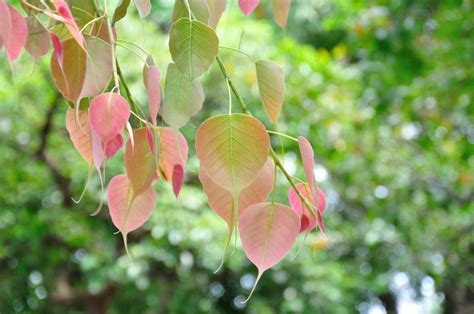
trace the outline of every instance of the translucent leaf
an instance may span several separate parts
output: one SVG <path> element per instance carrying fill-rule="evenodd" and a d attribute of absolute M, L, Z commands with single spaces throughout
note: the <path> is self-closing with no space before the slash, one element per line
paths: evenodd
<path fill-rule="evenodd" d="M 178 20 L 183 17 L 189 17 L 189 13 L 186 6 L 185 1 L 188 1 L 191 10 L 195 18 L 205 24 L 208 24 L 209 18 L 209 9 L 206 0 L 176 0 L 175 5 L 173 11 L 172 21 L 174 22 Z"/>
<path fill-rule="evenodd" d="M 276 22 L 280 27 L 284 28 L 286 27 L 289 10 L 291 2 L 291 0 L 273 0 L 272 3 L 272 10 L 274 18 Z"/>
<path fill-rule="evenodd" d="M 172 25 L 170 32 L 170 36 L 169 47 L 172 58 L 180 72 L 185 76 L 191 79 L 195 78 L 207 71 L 217 55 L 219 42 L 215 33 L 210 27 L 199 21 L 191 21 L 187 18 L 181 18 Z"/>
<path fill-rule="evenodd" d="M 209 18 L 208 25 L 213 28 L 215 29 L 216 28 L 221 16 L 224 11 L 226 7 L 226 0 L 206 0 L 209 8 Z"/>
<path fill-rule="evenodd" d="M 300 232 L 309 231 L 313 229 L 317 226 L 317 220 L 304 205 L 299 197 L 293 188 L 291 188 L 288 196 L 291 207 L 292 207 L 301 219 L 301 227 Z M 326 205 L 325 197 L 323 192 L 320 189 L 316 188 L 317 200 L 314 199 L 308 185 L 305 183 L 298 183 L 296 186 L 303 196 L 309 200 L 317 214 L 319 219 L 322 223 L 322 213 L 324 212 Z"/>
<path fill-rule="evenodd" d="M 285 83 L 284 74 L 281 68 L 275 63 L 264 60 L 256 61 L 256 66 L 257 80 L 260 97 L 268 116 L 271 121 L 276 124 L 282 107 L 285 89 Z"/>
<path fill-rule="evenodd" d="M 174 195 L 178 198 L 181 189 L 183 184 L 184 178 L 184 169 L 182 165 L 178 163 L 173 166 L 172 181 L 172 186 Z"/>
<path fill-rule="evenodd" d="M 156 121 L 158 112 L 159 112 L 161 100 L 161 94 L 160 85 L 161 75 L 160 71 L 154 64 L 150 56 L 147 60 L 147 65 L 144 66 L 143 72 L 144 84 L 147 91 L 148 100 L 148 104 L 151 120 L 152 118 L 152 122 L 156 127 Z M 148 60 L 150 60 L 150 64 L 148 64 Z"/>
<path fill-rule="evenodd" d="M 68 108 L 66 115 L 66 127 L 69 134 L 71 140 L 75 148 L 80 154 L 84 160 L 86 160 L 89 164 L 93 165 L 93 159 L 91 142 L 89 130 L 88 115 L 87 111 L 79 111 L 79 119 L 80 125 L 78 125 L 74 109 Z"/>
<path fill-rule="evenodd" d="M 255 9 L 258 5 L 260 1 L 261 0 L 239 0 L 239 6 L 242 12 L 247 16 L 255 10 Z"/>
<path fill-rule="evenodd" d="M 105 143 L 113 139 L 116 135 L 121 133 L 125 127 L 130 115 L 130 108 L 128 103 L 125 98 L 116 93 L 105 93 L 95 97 L 91 102 L 89 109 L 89 117 L 91 128 L 101 140 Z"/>
<path fill-rule="evenodd" d="M 6 10 L 8 7 L 8 13 L 4 12 L 0 14 L 0 18 L 10 18 L 10 22 L 6 21 L 2 21 L 0 25 L 1 27 L 5 27 L 6 29 L 2 31 L 2 42 L 6 49 L 8 58 L 10 62 L 14 62 L 19 56 L 26 43 L 28 35 L 28 29 L 25 20 L 16 9 L 11 6 L 7 4 L 6 7 L 3 5 L 0 6 L 0 10 Z"/>
<path fill-rule="evenodd" d="M 180 132 L 176 132 L 169 128 L 157 128 L 159 136 L 160 142 L 160 150 L 159 159 L 160 169 L 165 176 L 164 180 L 170 181 L 172 178 L 174 165 L 180 164 L 184 170 L 188 154 L 188 146 L 187 142 L 185 138 Z"/>
<path fill-rule="evenodd" d="M 139 13 L 142 18 L 145 17 L 150 14 L 151 10 L 151 5 L 150 0 L 134 0 L 136 6 Z"/>
<path fill-rule="evenodd" d="M 46 29 L 35 17 L 29 16 L 26 20 L 28 28 L 28 36 L 25 48 L 28 53 L 35 59 L 39 58 L 47 54 L 50 48 L 50 38 L 49 33 Z"/>
<path fill-rule="evenodd" d="M 244 250 L 248 258 L 258 269 L 258 274 L 253 288 L 249 296 L 251 296 L 263 273 L 268 269 L 272 267 L 282 260 L 292 247 L 300 230 L 300 220 L 296 213 L 289 207 L 285 205 L 276 203 L 260 203 L 252 206 L 245 211 L 239 218 L 239 230 L 240 236 Z"/>
<path fill-rule="evenodd" d="M 202 104 L 204 100 L 204 93 L 200 82 L 196 79 L 192 81 L 180 73 L 174 63 L 168 65 L 166 80 L 165 95 L 161 115 L 166 123 L 175 129 L 178 129 L 185 125 L 190 119 L 193 116 L 202 109 Z"/>
<path fill-rule="evenodd" d="M 133 147 L 130 138 L 126 144 L 126 148 L 124 158 L 127 176 L 130 181 L 130 183 L 135 195 L 139 195 L 149 188 L 152 183 L 155 176 L 156 168 L 156 164 L 153 152 L 153 148 L 150 144 L 150 139 L 149 130 L 146 128 L 141 128 L 134 131 L 133 135 L 134 141 Z"/>
<path fill-rule="evenodd" d="M 8 44 L 10 39 L 12 27 L 11 22 L 10 10 L 8 4 L 4 1 L 6 0 L 0 0 L 0 49 L 4 46 L 5 46 L 7 50 Z"/>

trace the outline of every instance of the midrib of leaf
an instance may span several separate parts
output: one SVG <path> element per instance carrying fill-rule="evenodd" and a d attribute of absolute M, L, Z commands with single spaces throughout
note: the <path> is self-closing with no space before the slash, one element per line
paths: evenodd
<path fill-rule="evenodd" d="M 232 218 L 231 216 L 234 231 L 232 232 L 236 233 L 237 231 L 236 214 L 237 209 L 238 211 L 238 199 L 240 191 L 237 191 L 235 187 L 235 178 L 233 150 L 233 132 L 232 119 L 232 115 L 230 115 L 229 118 L 229 124 L 230 146 L 230 155 L 231 167 L 232 181 L 233 191 L 232 195 L 233 199 Z"/>
<path fill-rule="evenodd" d="M 189 28 L 189 54 L 188 60 L 189 64 L 189 73 L 190 71 L 189 79 L 192 80 L 193 76 L 192 56 L 193 50 L 193 39 L 192 34 L 193 30 L 192 26 L 192 22 L 190 19 L 189 23 L 190 27 Z"/>
<path fill-rule="evenodd" d="M 272 225 L 273 219 L 274 205 L 275 204 L 271 203 L 271 207 L 270 211 L 268 215 L 268 220 L 266 226 L 265 239 L 264 243 L 264 247 L 262 259 L 262 265 L 264 265 L 264 262 L 266 258 L 268 249 L 268 244 L 270 236 L 270 232 Z"/>
<path fill-rule="evenodd" d="M 127 188 L 126 204 L 125 214 L 124 218 L 122 222 L 122 232 L 125 232 L 126 234 L 125 229 L 126 225 L 130 212 L 133 202 L 136 196 L 131 187 L 131 185 L 129 181 Z"/>

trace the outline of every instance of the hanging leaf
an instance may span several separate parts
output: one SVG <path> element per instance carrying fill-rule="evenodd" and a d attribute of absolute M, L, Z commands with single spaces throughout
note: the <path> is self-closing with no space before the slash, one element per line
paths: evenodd
<path fill-rule="evenodd" d="M 4 0 L 0 0 L 0 49 L 1 49 L 3 45 L 8 51 L 8 45 L 10 38 L 12 29 L 10 11 L 8 4 Z"/>
<path fill-rule="evenodd" d="M 109 212 L 113 223 L 122 234 L 125 247 L 128 254 L 127 243 L 127 234 L 135 230 L 144 224 L 149 219 L 156 204 L 156 193 L 151 186 L 142 193 L 138 195 L 134 194 L 129 181 L 126 175 L 117 175 L 110 180 L 107 193 Z"/>
<path fill-rule="evenodd" d="M 151 5 L 150 0 L 134 0 L 136 6 L 139 13 L 142 18 L 145 17 L 150 14 L 151 10 Z"/>
<path fill-rule="evenodd" d="M 60 70 L 63 71 L 63 49 L 62 44 L 59 38 L 53 33 L 50 34 L 50 35 L 53 46 L 53 54 L 51 58 L 53 58 L 50 60 L 56 59 L 56 63 Z M 52 69 L 52 72 L 53 76 L 56 80 L 55 74 Z"/>
<path fill-rule="evenodd" d="M 81 32 L 67 3 L 63 0 L 56 0 L 52 2 L 57 12 L 61 18 L 58 18 L 54 15 L 48 15 L 53 18 L 59 21 L 64 23 L 72 36 L 82 49 L 86 51 L 85 45 L 85 41 L 84 37 Z"/>
<path fill-rule="evenodd" d="M 75 148 L 80 154 L 84 160 L 86 160 L 91 166 L 93 163 L 93 159 L 91 142 L 89 130 L 88 113 L 87 111 L 79 111 L 79 119 L 80 125 L 78 125 L 74 109 L 68 108 L 66 115 L 66 127 L 70 138 Z"/>
<path fill-rule="evenodd" d="M 106 143 L 105 154 L 107 158 L 111 158 L 113 156 L 120 150 L 123 145 L 123 138 L 121 134 L 117 134 L 113 139 Z"/>
<path fill-rule="evenodd" d="M 6 6 L 8 9 L 8 13 L 4 12 L 0 15 L 1 18 L 10 18 L 10 21 L 2 21 L 0 25 L 1 27 L 5 27 L 5 30 L 2 30 L 2 42 L 6 49 L 8 58 L 10 62 L 14 62 L 19 56 L 26 43 L 28 35 L 28 28 L 24 18 L 20 14 L 17 10 L 10 5 L 6 4 L 0 6 L 0 10 L 6 10 Z"/>
<path fill-rule="evenodd" d="M 285 205 L 276 203 L 260 203 L 252 206 L 245 211 L 239 218 L 239 231 L 244 251 L 249 259 L 258 269 L 258 274 L 253 288 L 247 300 L 250 298 L 262 275 L 266 270 L 272 267 L 282 260 L 292 247 L 300 230 L 300 220 L 296 213 L 289 207 Z"/>
<path fill-rule="evenodd" d="M 318 209 L 317 214 L 318 218 L 322 216 L 322 212 L 318 206 L 319 202 L 318 195 L 316 191 L 316 184 L 314 174 L 315 161 L 314 160 L 314 153 L 311 145 L 307 139 L 303 136 L 299 136 L 298 139 L 299 147 L 302 161 L 304 168 L 305 173 L 307 180 L 308 186 L 312 196 L 315 201 L 315 205 Z M 322 219 L 318 219 L 321 230 L 325 233 L 325 228 Z"/>
<path fill-rule="evenodd" d="M 133 147 L 130 138 L 126 144 L 126 148 L 124 158 L 127 176 L 134 193 L 134 195 L 139 195 L 149 188 L 155 176 L 156 168 L 156 164 L 153 152 L 153 148 L 150 142 L 150 134 L 148 128 L 141 128 L 134 131 L 133 136 L 134 142 Z"/>
<path fill-rule="evenodd" d="M 208 25 L 214 29 L 216 28 L 221 16 L 224 11 L 226 7 L 226 0 L 206 0 L 209 8 L 209 18 Z"/>
<path fill-rule="evenodd" d="M 50 48 L 50 38 L 49 33 L 45 27 L 33 16 L 27 16 L 26 20 L 28 28 L 28 36 L 25 48 L 28 53 L 34 58 L 36 59 L 41 57 L 48 53 Z"/>
<path fill-rule="evenodd" d="M 130 115 L 130 108 L 128 103 L 125 98 L 116 93 L 105 93 L 95 97 L 91 102 L 89 109 L 89 118 L 92 129 L 101 140 L 105 143 L 113 139 L 116 135 L 121 133 L 125 127 Z"/>
<path fill-rule="evenodd" d="M 126 16 L 128 7 L 130 3 L 130 0 L 120 0 L 114 12 L 113 18 L 112 21 L 112 25 L 115 25 L 116 22 L 120 20 Z"/>
<path fill-rule="evenodd" d="M 168 66 L 166 79 L 165 96 L 161 114 L 165 122 L 169 124 L 173 128 L 177 130 L 183 126 L 202 108 L 202 104 L 204 100 L 204 93 L 200 82 L 196 79 L 192 81 L 180 73 L 174 63 L 170 63 Z"/>
<path fill-rule="evenodd" d="M 317 226 L 317 220 L 306 207 L 302 202 L 300 197 L 297 194 L 293 188 L 291 188 L 288 196 L 291 207 L 292 207 L 301 219 L 301 227 L 300 232 L 309 231 L 313 229 Z M 310 201 L 310 203 L 314 205 L 313 208 L 317 212 L 318 218 L 323 224 L 322 215 L 326 207 L 326 203 L 324 193 L 320 189 L 316 188 L 317 200 L 314 199 L 307 183 L 298 183 L 296 186 L 303 196 Z"/>
<path fill-rule="evenodd" d="M 241 190 L 254 181 L 267 160 L 270 146 L 269 137 L 264 126 L 259 120 L 244 114 L 226 114 L 217 116 L 207 119 L 198 129 L 196 135 L 196 150 L 197 156 L 201 163 L 201 166 L 215 183 L 230 192 L 238 194 Z"/>
<path fill-rule="evenodd" d="M 267 160 L 267 161 L 255 180 L 240 192 L 238 203 L 238 216 L 240 216 L 246 209 L 252 205 L 266 201 L 267 198 L 273 188 L 274 176 L 274 167 L 271 160 Z M 222 188 L 212 181 L 202 167 L 199 172 L 199 178 L 203 186 L 204 191 L 207 196 L 209 204 L 212 210 L 225 220 L 229 228 L 229 232 L 232 232 L 235 219 L 234 216 L 232 194 L 228 191 Z"/>
<path fill-rule="evenodd" d="M 291 0 L 273 0 L 272 3 L 272 10 L 274 18 L 276 22 L 280 27 L 284 29 L 286 27 L 289 10 L 291 2 Z"/>
<path fill-rule="evenodd" d="M 178 163 L 173 166 L 172 181 L 173 192 L 176 197 L 177 199 L 178 197 L 183 184 L 184 178 L 184 170 L 182 165 Z"/>
<path fill-rule="evenodd" d="M 239 0 L 239 6 L 242 12 L 247 16 L 255 10 L 255 9 L 258 5 L 260 1 L 261 0 Z"/>
<path fill-rule="evenodd" d="M 269 118 L 273 123 L 277 124 L 283 101 L 285 89 L 285 83 L 284 74 L 281 68 L 275 63 L 264 60 L 256 61 L 256 66 L 257 80 L 260 97 Z"/>
<path fill-rule="evenodd" d="M 185 1 L 188 1 L 191 11 L 196 19 L 202 23 L 207 24 L 209 20 L 209 9 L 206 0 L 176 0 L 173 11 L 172 22 L 176 21 L 183 17 L 189 17 L 189 13 L 186 6 Z"/>
<path fill-rule="evenodd" d="M 192 21 L 187 18 L 181 18 L 172 25 L 170 32 L 169 48 L 172 58 L 180 72 L 185 76 L 191 79 L 196 78 L 207 71 L 217 55 L 219 42 L 215 33 L 211 28 L 199 21 Z"/>
<path fill-rule="evenodd" d="M 154 64 L 153 60 L 150 55 L 147 59 L 147 64 L 144 66 L 143 73 L 144 84 L 147 91 L 148 101 L 148 105 L 151 119 L 154 126 L 156 126 L 157 115 L 160 109 L 161 97 L 160 83 L 161 75 L 160 71 Z"/>
<path fill-rule="evenodd" d="M 164 179 L 168 181 L 172 181 L 174 165 L 180 164 L 184 170 L 188 154 L 188 145 L 186 140 L 184 136 L 179 131 L 176 133 L 170 128 L 157 128 L 158 135 L 160 140 L 160 150 L 159 158 L 160 170 L 164 175 Z"/>

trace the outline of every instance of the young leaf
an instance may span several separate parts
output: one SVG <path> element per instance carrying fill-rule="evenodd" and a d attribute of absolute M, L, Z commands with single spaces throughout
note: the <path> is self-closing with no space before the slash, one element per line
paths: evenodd
<path fill-rule="evenodd" d="M 134 0 L 136 6 L 139 13 L 142 18 L 148 16 L 151 11 L 151 5 L 150 0 Z"/>
<path fill-rule="evenodd" d="M 172 58 L 180 72 L 185 76 L 192 80 L 207 71 L 217 55 L 218 51 L 219 40 L 212 28 L 199 21 L 192 21 L 187 18 L 181 18 L 172 25 L 170 32 L 169 48 Z"/>
<path fill-rule="evenodd" d="M 205 24 L 208 24 L 209 18 L 209 9 L 208 5 L 205 0 L 176 0 L 175 5 L 173 11 L 172 22 L 176 21 L 183 17 L 189 17 L 189 13 L 186 6 L 185 1 L 188 1 L 191 11 L 198 21 L 200 21 Z"/>
<path fill-rule="evenodd" d="M 184 178 L 184 170 L 183 166 L 180 163 L 173 165 L 172 182 L 173 192 L 176 197 L 177 199 L 178 197 L 183 184 Z"/>
<path fill-rule="evenodd" d="M 299 147 L 304 169 L 308 184 L 309 189 L 314 200 L 315 200 L 316 208 L 318 208 L 317 213 L 319 217 L 323 214 L 320 209 L 317 205 L 319 202 L 318 195 L 316 191 L 316 184 L 314 174 L 315 161 L 314 160 L 314 153 L 311 145 L 307 139 L 300 135 L 298 138 Z M 322 219 L 318 219 L 321 230 L 325 233 L 324 225 Z"/>
<path fill-rule="evenodd" d="M 120 20 L 124 17 L 126 16 L 128 7 L 130 3 L 130 0 L 120 0 L 114 12 L 113 18 L 112 21 L 112 25 L 115 25 L 116 22 Z"/>
<path fill-rule="evenodd" d="M 209 18 L 208 25 L 214 29 L 216 28 L 221 16 L 224 11 L 226 7 L 226 0 L 206 0 L 209 8 Z"/>
<path fill-rule="evenodd" d="M 177 130 L 183 126 L 202 108 L 202 104 L 204 100 L 204 93 L 200 82 L 196 79 L 192 81 L 180 73 L 174 63 L 170 63 L 168 66 L 166 80 L 165 95 L 161 114 L 165 122 L 169 124 L 172 128 Z"/>
<path fill-rule="evenodd" d="M 150 144 L 150 138 L 148 128 L 141 128 L 134 131 L 133 135 L 134 141 L 133 147 L 130 138 L 126 144 L 126 148 L 124 158 L 127 176 L 134 193 L 134 195 L 139 195 L 149 188 L 152 183 L 156 170 L 156 164 L 153 152 L 153 148 Z"/>
<path fill-rule="evenodd" d="M 91 165 L 93 164 L 93 159 L 91 141 L 89 130 L 88 113 L 85 111 L 79 111 L 79 119 L 80 125 L 77 124 L 77 120 L 75 114 L 75 110 L 69 107 L 66 113 L 66 127 L 69 134 L 71 140 L 75 148 L 86 161 Z"/>
<path fill-rule="evenodd" d="M 72 36 L 82 49 L 86 51 L 85 45 L 85 41 L 84 37 L 81 32 L 67 3 L 63 0 L 56 0 L 52 2 L 59 15 L 60 19 L 56 18 L 59 21 L 64 23 Z M 55 18 L 56 15 L 51 15 L 49 16 Z"/>
<path fill-rule="evenodd" d="M 10 23 L 6 22 L 2 22 L 1 27 L 4 23 L 7 28 L 5 31 L 2 31 L 2 40 L 7 52 L 7 55 L 10 62 L 14 62 L 19 56 L 22 50 L 25 46 L 28 35 L 28 30 L 27 25 L 24 19 L 16 9 L 9 5 L 7 5 L 8 7 L 10 19 Z M 5 35 L 8 29 L 10 25 L 10 34 Z M 0 10 L 4 9 L 4 6 L 0 6 Z M 9 14 L 3 13 L 4 16 L 8 16 Z"/>
<path fill-rule="evenodd" d="M 140 194 L 136 196 L 133 192 L 129 181 L 126 175 L 117 175 L 110 180 L 107 193 L 108 205 L 111 218 L 113 223 L 122 234 L 124 240 L 124 244 L 128 254 L 127 243 L 127 234 L 143 225 L 150 217 L 156 204 L 156 193 L 152 187 L 150 187 Z"/>
<path fill-rule="evenodd" d="M 286 26 L 289 11 L 291 0 L 273 0 L 272 3 L 272 10 L 274 18 L 276 22 L 280 27 L 284 29 Z"/>
<path fill-rule="evenodd" d="M 156 126 L 156 119 L 160 108 L 161 98 L 160 82 L 161 76 L 160 70 L 155 66 L 150 56 L 147 60 L 147 65 L 144 66 L 143 72 L 144 84 L 147 91 L 148 99 L 148 103 L 150 115 L 153 125 Z M 148 60 L 150 60 L 150 64 L 148 64 Z"/>
<path fill-rule="evenodd" d="M 300 197 L 297 194 L 293 188 L 291 188 L 288 196 L 289 200 L 291 206 L 299 216 L 301 219 L 301 227 L 300 232 L 309 231 L 313 229 L 317 226 L 317 219 L 315 218 L 301 201 Z M 320 189 L 316 188 L 317 200 L 314 199 L 307 183 L 298 183 L 296 186 L 303 196 L 309 200 L 313 204 L 313 208 L 317 211 L 318 218 L 322 223 L 322 213 L 324 212 L 326 204 L 325 199 L 324 193 Z"/>
<path fill-rule="evenodd" d="M 61 70 L 63 70 L 63 49 L 62 44 L 58 36 L 53 33 L 50 34 L 52 45 L 53 43 L 53 50 L 52 61 L 54 56 L 56 62 L 60 69 Z M 54 72 L 52 71 L 53 77 L 56 79 L 55 75 L 54 77 Z"/>
<path fill-rule="evenodd" d="M 157 131 L 159 135 L 160 143 L 159 165 L 161 171 L 164 175 L 164 179 L 168 181 L 172 181 L 173 175 L 174 165 L 180 164 L 184 170 L 188 154 L 188 145 L 186 140 L 184 136 L 179 132 L 175 133 L 174 129 L 168 128 L 158 128 Z"/>
<path fill-rule="evenodd" d="M 4 0 L 0 0 L 0 51 L 3 45 L 8 51 L 8 45 L 10 38 L 12 29 L 10 11 L 8 4 Z"/>
<path fill-rule="evenodd" d="M 251 296 L 263 273 L 268 269 L 272 267 L 282 260 L 292 247 L 300 230 L 300 219 L 292 209 L 286 205 L 275 203 L 258 203 L 247 209 L 239 218 L 239 230 L 240 236 L 245 253 L 249 259 L 258 269 L 258 274 L 253 288 L 246 302 Z"/>
<path fill-rule="evenodd" d="M 47 54 L 50 48 L 50 38 L 49 33 L 45 27 L 38 21 L 38 19 L 32 16 L 27 16 L 26 20 L 28 28 L 28 36 L 25 48 L 28 53 L 35 59 L 39 58 Z"/>
<path fill-rule="evenodd" d="M 122 132 L 125 127 L 130 115 L 130 108 L 128 103 L 125 98 L 115 93 L 105 93 L 95 97 L 91 102 L 89 109 L 89 118 L 92 129 L 101 140 L 106 143 L 114 138 L 118 134 Z"/>
<path fill-rule="evenodd" d="M 242 12 L 247 16 L 255 10 L 255 9 L 258 5 L 260 1 L 261 0 L 239 0 L 239 6 Z"/>
<path fill-rule="evenodd" d="M 285 87 L 285 83 L 284 74 L 281 68 L 275 63 L 264 60 L 256 61 L 256 66 L 257 80 L 260 97 L 269 118 L 273 123 L 277 124 L 283 102 Z"/>
<path fill-rule="evenodd" d="M 105 154 L 107 158 L 111 158 L 113 156 L 120 150 L 123 145 L 123 138 L 121 134 L 117 134 L 113 139 L 106 143 Z"/>
<path fill-rule="evenodd" d="M 196 135 L 196 150 L 197 156 L 201 163 L 201 166 L 215 183 L 230 192 L 236 195 L 249 184 L 254 181 L 267 160 L 270 146 L 269 137 L 264 126 L 259 120 L 244 114 L 226 114 L 217 116 L 207 119 L 198 129 Z"/>

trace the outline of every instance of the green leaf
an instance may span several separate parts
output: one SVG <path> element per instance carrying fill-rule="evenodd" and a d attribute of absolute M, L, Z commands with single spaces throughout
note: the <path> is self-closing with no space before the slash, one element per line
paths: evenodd
<path fill-rule="evenodd" d="M 125 17 L 127 13 L 128 7 L 131 1 L 132 0 L 120 0 L 115 10 L 112 21 L 112 25 L 113 25 L 118 21 Z"/>
<path fill-rule="evenodd" d="M 285 81 L 284 74 L 280 66 L 272 62 L 264 60 L 260 60 L 256 62 L 257 81 L 260 97 L 269 118 L 272 122 L 276 124 L 282 107 L 285 89 Z"/>
<path fill-rule="evenodd" d="M 201 110 L 204 99 L 204 93 L 200 82 L 196 79 L 192 81 L 180 73 L 174 63 L 168 64 L 165 89 L 165 95 L 161 114 L 165 122 L 169 124 L 174 129 L 178 129 L 186 124 L 190 119 L 194 115 Z"/>
<path fill-rule="evenodd" d="M 211 28 L 199 21 L 192 21 L 187 18 L 181 18 L 171 26 L 170 35 L 169 47 L 172 58 L 180 72 L 185 76 L 191 79 L 195 78 L 206 72 L 212 63 L 218 52 L 219 41 L 216 34 Z"/>
<path fill-rule="evenodd" d="M 210 12 L 209 13 L 209 8 L 205 0 L 188 0 L 189 5 L 194 16 L 197 20 L 202 22 L 208 24 Z M 190 17 L 184 0 L 176 0 L 174 8 L 173 13 L 172 21 L 174 22 L 184 17 Z"/>

